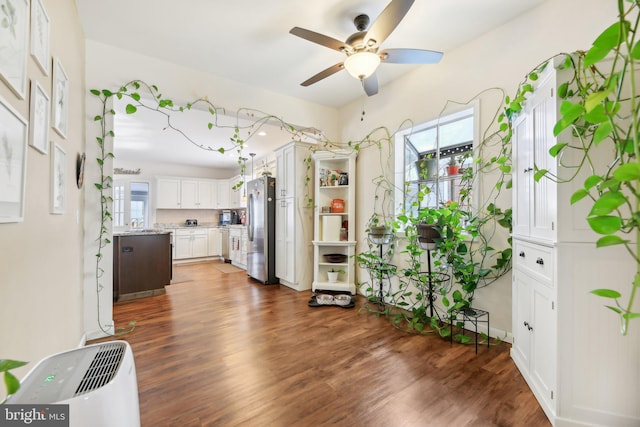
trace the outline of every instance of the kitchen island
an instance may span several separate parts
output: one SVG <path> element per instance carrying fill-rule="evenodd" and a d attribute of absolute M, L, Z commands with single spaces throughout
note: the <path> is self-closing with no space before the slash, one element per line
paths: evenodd
<path fill-rule="evenodd" d="M 171 237 L 170 232 L 163 230 L 136 230 L 123 233 L 114 233 L 113 280 L 113 295 L 114 301 L 120 301 L 161 294 L 165 292 L 164 286 L 169 284 L 172 276 L 172 262 Z"/>

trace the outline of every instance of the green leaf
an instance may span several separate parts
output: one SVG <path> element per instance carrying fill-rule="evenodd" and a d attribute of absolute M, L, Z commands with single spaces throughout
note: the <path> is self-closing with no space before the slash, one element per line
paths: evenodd
<path fill-rule="evenodd" d="M 617 21 L 609 27 L 602 32 L 596 39 L 593 43 L 593 46 L 597 46 L 606 49 L 612 49 L 617 46 L 621 38 L 621 34 L 625 39 L 628 32 L 629 24 L 627 21 L 623 21 L 623 23 Z"/>
<path fill-rule="evenodd" d="M 622 193 L 618 192 L 605 192 L 600 198 L 596 200 L 593 206 L 589 215 L 592 216 L 596 216 L 607 215 L 616 210 L 617 208 L 626 203 L 627 199 Z"/>
<path fill-rule="evenodd" d="M 8 359 L 0 359 L 0 372 L 4 372 L 21 367 L 27 364 L 28 362 L 19 361 Z"/>
<path fill-rule="evenodd" d="M 590 94 L 585 101 L 585 105 L 584 107 L 587 114 L 593 110 L 598 106 L 612 93 L 611 89 L 607 89 L 607 90 L 596 92 Z"/>
<path fill-rule="evenodd" d="M 222 147 L 217 150 L 217 151 L 221 153 L 222 154 L 226 153 L 225 152 L 225 149 Z"/>
<path fill-rule="evenodd" d="M 128 114 L 132 114 L 136 112 L 137 110 L 137 109 L 134 105 L 130 104 L 127 104 L 126 109 L 126 113 Z"/>
<path fill-rule="evenodd" d="M 625 319 L 631 319 L 640 318 L 640 313 L 624 313 L 622 317 Z"/>
<path fill-rule="evenodd" d="M 593 140 L 594 145 L 598 145 L 612 134 L 613 130 L 613 125 L 609 122 L 602 122 L 598 127 L 594 133 Z"/>
<path fill-rule="evenodd" d="M 554 127 L 554 135 L 557 136 L 565 129 L 571 125 L 574 121 L 584 113 L 584 107 L 579 104 L 575 104 L 569 101 L 563 101 L 560 108 L 561 117 Z"/>
<path fill-rule="evenodd" d="M 640 41 L 637 41 L 629 53 L 632 58 L 638 60 L 636 59 L 640 59 Z"/>
<path fill-rule="evenodd" d="M 628 243 L 630 241 L 626 240 L 625 240 L 620 237 L 616 235 L 608 235 L 610 236 L 605 236 L 601 238 L 597 241 L 596 245 L 598 248 L 602 247 L 611 246 Z"/>
<path fill-rule="evenodd" d="M 139 94 L 137 93 L 133 93 L 129 96 L 132 96 L 130 97 L 137 101 L 140 101 L 141 98 Z"/>
<path fill-rule="evenodd" d="M 588 114 L 585 114 L 584 118 L 589 122 L 595 124 L 604 123 L 602 122 L 608 121 L 609 117 L 606 110 L 604 105 L 600 104 L 594 107 Z"/>
<path fill-rule="evenodd" d="M 597 175 L 593 175 L 584 180 L 585 181 L 584 186 L 586 190 L 589 190 L 594 187 L 602 181 L 604 181 L 602 177 Z"/>
<path fill-rule="evenodd" d="M 622 310 L 616 307 L 612 306 L 604 306 L 607 308 L 617 313 L 618 314 L 622 314 Z"/>
<path fill-rule="evenodd" d="M 591 293 L 597 296 L 608 298 L 616 299 L 621 297 L 620 293 L 614 290 L 608 289 L 595 289 L 597 290 L 592 290 Z"/>
<path fill-rule="evenodd" d="M 536 171 L 534 175 L 534 179 L 537 183 L 538 182 L 548 173 L 548 170 L 546 169 L 540 169 Z"/>
<path fill-rule="evenodd" d="M 102 116 L 101 116 L 98 115 L 94 117 L 94 121 L 100 121 L 102 120 Z"/>
<path fill-rule="evenodd" d="M 561 152 L 564 147 L 568 146 L 568 143 L 558 143 L 549 149 L 549 154 L 554 157 L 558 157 L 556 156 Z"/>
<path fill-rule="evenodd" d="M 4 374 L 4 381 L 6 386 L 7 394 L 9 395 L 13 394 L 18 390 L 20 386 L 20 382 L 19 381 L 14 375 L 7 371 L 5 371 Z"/>
<path fill-rule="evenodd" d="M 598 216 L 594 217 L 587 218 L 587 221 L 592 230 L 599 234 L 607 235 L 615 233 L 621 229 L 621 219 L 617 216 Z"/>
<path fill-rule="evenodd" d="M 569 84 L 568 82 L 564 82 L 559 86 L 557 90 L 558 96 L 562 99 L 566 98 L 567 96 Z"/>
<path fill-rule="evenodd" d="M 96 96 L 99 96 L 101 92 L 99 90 L 95 89 L 91 89 L 90 92 L 91 93 Z"/>
<path fill-rule="evenodd" d="M 619 181 L 623 182 L 636 180 L 640 180 L 640 164 L 637 162 L 630 162 L 624 164 L 620 166 L 613 172 L 613 176 Z"/>
<path fill-rule="evenodd" d="M 213 123 L 209 122 L 207 126 L 210 131 L 213 127 Z"/>
<path fill-rule="evenodd" d="M 574 204 L 581 200 L 589 195 L 589 192 L 583 189 L 581 189 L 577 191 L 571 196 L 570 203 Z"/>
<path fill-rule="evenodd" d="M 103 88 L 102 93 L 105 97 L 111 97 L 113 94 L 110 90 L 104 89 Z"/>
<path fill-rule="evenodd" d="M 507 165 L 503 165 L 499 167 L 499 168 L 502 172 L 507 174 L 511 172 L 511 166 Z"/>

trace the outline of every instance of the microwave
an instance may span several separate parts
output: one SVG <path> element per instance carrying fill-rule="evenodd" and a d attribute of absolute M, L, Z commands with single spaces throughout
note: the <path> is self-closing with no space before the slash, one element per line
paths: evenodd
<path fill-rule="evenodd" d="M 231 211 L 227 210 L 223 211 L 219 214 L 219 225 L 230 225 L 231 223 Z"/>

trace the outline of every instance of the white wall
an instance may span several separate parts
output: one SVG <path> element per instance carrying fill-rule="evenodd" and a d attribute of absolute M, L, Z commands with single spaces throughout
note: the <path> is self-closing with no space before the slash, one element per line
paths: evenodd
<path fill-rule="evenodd" d="M 485 89 L 502 88 L 509 94 L 513 93 L 517 85 L 534 66 L 557 53 L 589 48 L 597 35 L 616 20 L 617 8 L 615 1 L 589 0 L 548 0 L 539 7 L 460 48 L 445 53 L 440 64 L 423 66 L 391 84 L 380 88 L 379 94 L 365 100 L 366 114 L 361 122 L 362 99 L 340 109 L 342 140 L 358 141 L 376 127 L 385 126 L 393 131 L 408 118 L 416 124 L 435 119 L 449 100 L 465 103 Z M 509 276 L 490 287 L 477 292 L 475 305 L 490 311 L 492 328 L 497 333 L 511 330 L 511 281 Z M 357 229 L 362 230 L 373 209 L 373 201 L 370 196 L 374 190 L 372 180 L 380 171 L 365 166 L 378 162 L 377 150 L 365 150 L 359 154 L 357 176 Z M 480 101 L 482 130 L 487 128 L 497 107 L 496 90 L 482 96 Z M 379 72 L 384 73 L 383 64 Z"/>
<path fill-rule="evenodd" d="M 0 223 L 0 357 L 29 361 L 29 366 L 15 371 L 18 376 L 22 375 L 39 360 L 49 354 L 77 346 L 83 339 L 83 302 L 82 267 L 84 254 L 82 241 L 83 191 L 75 187 L 76 157 L 85 147 L 83 114 L 85 98 L 84 71 L 84 37 L 73 1 L 44 0 L 44 5 L 51 21 L 50 54 L 61 62 L 70 80 L 69 123 L 67 138 L 62 138 L 50 128 L 49 140 L 58 144 L 66 151 L 66 212 L 61 215 L 50 214 L 50 154 L 44 155 L 28 146 L 27 153 L 26 203 L 24 221 L 20 223 Z M 29 92 L 24 100 L 19 99 L 0 82 L 0 96 L 15 108 L 25 119 L 29 121 Z M 28 62 L 28 77 L 39 82 L 51 98 L 52 75 L 45 76 L 30 56 Z M 4 396 L 4 386 L 0 386 L 0 396 Z"/>

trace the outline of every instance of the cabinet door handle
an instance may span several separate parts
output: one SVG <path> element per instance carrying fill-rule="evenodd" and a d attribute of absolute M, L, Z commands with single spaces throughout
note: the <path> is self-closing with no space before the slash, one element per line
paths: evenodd
<path fill-rule="evenodd" d="M 527 327 L 528 330 L 530 331 L 534 330 L 533 329 L 527 321 L 524 321 L 524 326 Z"/>
<path fill-rule="evenodd" d="M 544 260 L 541 258 L 537 258 L 536 263 L 540 265 L 544 265 Z"/>
<path fill-rule="evenodd" d="M 520 257 L 525 258 L 525 252 L 523 251 L 522 250 L 519 254 Z"/>
<path fill-rule="evenodd" d="M 527 173 L 533 171 L 533 168 L 529 167 L 530 168 L 525 168 L 524 171 L 524 173 Z"/>

